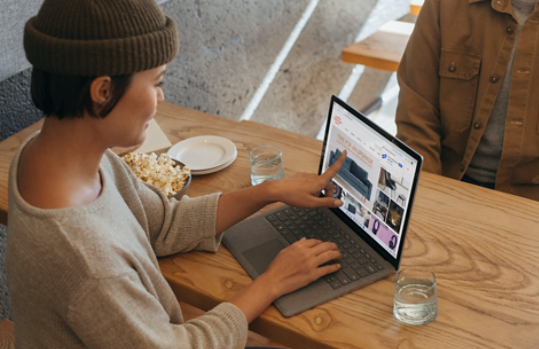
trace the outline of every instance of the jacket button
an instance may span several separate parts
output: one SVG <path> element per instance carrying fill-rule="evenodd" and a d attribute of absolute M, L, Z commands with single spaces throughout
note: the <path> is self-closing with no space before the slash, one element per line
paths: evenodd
<path fill-rule="evenodd" d="M 463 172 L 465 168 L 464 164 L 461 164 L 460 167 L 460 171 Z"/>
<path fill-rule="evenodd" d="M 455 72 L 457 68 L 455 64 L 456 63 L 451 63 L 448 68 L 448 71 L 451 72 Z"/>
<path fill-rule="evenodd" d="M 480 122 L 475 122 L 474 125 L 473 125 L 476 130 L 480 129 L 482 127 L 482 123 Z"/>
<path fill-rule="evenodd" d="M 512 34 L 514 30 L 513 29 L 511 26 L 508 26 L 506 29 L 506 33 L 508 34 Z"/>
<path fill-rule="evenodd" d="M 499 79 L 497 75 L 495 74 L 490 77 L 490 82 L 492 83 L 496 83 Z"/>

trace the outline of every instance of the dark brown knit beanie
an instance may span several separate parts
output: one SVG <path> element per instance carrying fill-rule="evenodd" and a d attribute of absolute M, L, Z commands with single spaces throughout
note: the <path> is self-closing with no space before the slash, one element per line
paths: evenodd
<path fill-rule="evenodd" d="M 37 16 L 31 18 L 26 24 L 24 32 L 24 46 L 28 60 L 33 66 L 52 73 L 82 76 L 123 75 L 154 68 L 171 61 L 177 53 L 179 44 L 176 26 L 172 19 L 164 15 L 155 0 L 45 0 Z"/>

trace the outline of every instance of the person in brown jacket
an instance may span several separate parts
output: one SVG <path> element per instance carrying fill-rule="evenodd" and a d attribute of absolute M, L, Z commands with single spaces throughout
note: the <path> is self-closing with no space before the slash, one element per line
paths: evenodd
<path fill-rule="evenodd" d="M 424 170 L 532 199 L 539 200 L 539 9 L 535 7 L 537 0 L 426 0 L 422 9 L 398 70 L 400 93 L 396 119 L 399 138 L 425 156 Z"/>

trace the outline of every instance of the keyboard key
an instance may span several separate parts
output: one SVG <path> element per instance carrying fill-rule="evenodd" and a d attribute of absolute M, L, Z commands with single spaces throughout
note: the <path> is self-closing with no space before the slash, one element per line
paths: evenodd
<path fill-rule="evenodd" d="M 371 258 L 370 254 L 366 253 L 365 252 L 365 256 L 367 259 L 371 259 Z"/>
<path fill-rule="evenodd" d="M 282 212 L 288 216 L 290 216 L 294 213 L 293 212 L 291 209 L 287 208 L 288 209 L 284 209 Z"/>
<path fill-rule="evenodd" d="M 337 281 L 337 280 L 333 274 L 327 274 L 329 275 L 325 275 L 324 278 L 327 282 L 331 283 L 332 282 Z"/>
<path fill-rule="evenodd" d="M 278 220 L 277 219 L 277 217 L 275 215 L 271 214 L 267 216 L 266 215 L 266 219 L 271 222 L 272 221 Z"/>
<path fill-rule="evenodd" d="M 360 279 L 360 277 L 352 268 L 348 267 L 343 269 L 342 270 L 351 281 L 356 281 Z"/>
<path fill-rule="evenodd" d="M 275 227 L 282 225 L 282 222 L 276 219 L 277 220 L 271 221 L 269 222 Z"/>
<path fill-rule="evenodd" d="M 346 242 L 345 244 L 344 242 L 342 247 L 346 249 L 347 250 L 352 247 L 351 244 L 350 244 Z"/>
<path fill-rule="evenodd" d="M 282 222 L 285 226 L 289 227 L 291 226 L 295 226 L 294 222 L 290 221 L 292 220 L 287 220 L 283 222 Z"/>
<path fill-rule="evenodd" d="M 357 261 L 362 265 L 364 265 L 370 262 L 366 259 L 363 258 Z"/>
<path fill-rule="evenodd" d="M 345 259 L 346 264 L 350 265 L 351 264 L 356 263 L 356 261 L 352 258 L 346 258 L 346 260 L 343 256 L 344 261 Z"/>
<path fill-rule="evenodd" d="M 363 255 L 361 253 L 357 252 L 352 254 L 353 258 L 356 258 L 354 259 L 359 260 L 363 258 Z"/>
<path fill-rule="evenodd" d="M 275 214 L 275 215 L 279 220 L 284 221 L 284 220 L 288 220 L 288 217 L 281 211 L 276 213 Z"/>
<path fill-rule="evenodd" d="M 358 253 L 358 249 L 354 247 L 352 247 L 352 248 L 348 250 L 350 254 L 354 255 L 354 254 Z"/>
<path fill-rule="evenodd" d="M 361 277 L 365 277 L 369 275 L 369 272 L 362 268 L 360 269 L 356 269 L 356 271 L 360 276 Z"/>
<path fill-rule="evenodd" d="M 356 262 L 351 264 L 350 263 L 350 267 L 355 270 L 355 269 L 359 269 L 362 268 L 360 264 Z"/>
<path fill-rule="evenodd" d="M 377 271 L 371 264 L 367 264 L 363 266 L 365 267 L 364 268 L 371 274 L 375 273 Z"/>
<path fill-rule="evenodd" d="M 350 283 L 351 282 L 349 278 L 346 276 L 342 270 L 339 270 L 336 274 L 335 272 L 335 276 L 339 282 L 343 285 L 346 285 Z"/>
<path fill-rule="evenodd" d="M 290 220 L 295 221 L 301 220 L 301 219 L 298 215 L 292 214 L 294 215 L 289 216 Z"/>
<path fill-rule="evenodd" d="M 330 286 L 334 289 L 336 289 L 342 287 L 342 285 L 339 281 L 335 281 L 335 282 L 330 283 Z"/>
<path fill-rule="evenodd" d="M 284 230 L 280 231 L 281 235 L 284 235 L 282 236 L 286 235 L 291 234 L 290 230 L 289 230 L 285 228 Z"/>
<path fill-rule="evenodd" d="M 294 212 L 302 212 L 302 209 L 295 207 L 290 207 L 290 209 Z"/>
<path fill-rule="evenodd" d="M 350 258 L 350 256 L 347 252 L 343 251 L 341 251 L 342 259 L 346 259 Z"/>
<path fill-rule="evenodd" d="M 294 230 L 296 231 L 292 231 L 292 234 L 295 236 L 299 239 L 301 239 L 304 235 L 304 233 L 298 230 Z"/>
<path fill-rule="evenodd" d="M 282 231 L 286 229 L 284 225 L 280 224 L 282 225 L 278 225 L 274 227 L 279 231 Z"/>
<path fill-rule="evenodd" d="M 349 247 L 345 247 L 346 251 L 347 250 L 351 255 L 355 249 L 356 250 L 355 248 L 350 245 Z"/>
<path fill-rule="evenodd" d="M 298 238 L 291 234 L 289 234 L 284 236 L 287 241 L 291 244 L 299 240 L 298 239 Z"/>
<path fill-rule="evenodd" d="M 383 270 L 384 268 L 384 267 L 380 265 L 375 266 L 378 268 L 376 269 Z"/>

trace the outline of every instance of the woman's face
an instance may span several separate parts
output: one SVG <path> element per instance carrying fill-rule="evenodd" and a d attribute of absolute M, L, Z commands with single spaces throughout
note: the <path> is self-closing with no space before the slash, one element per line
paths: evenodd
<path fill-rule="evenodd" d="M 165 71 L 166 65 L 161 66 L 150 70 L 139 72 L 133 74 L 131 82 L 125 93 L 111 112 L 103 120 L 107 122 L 102 123 L 102 133 L 108 136 L 113 146 L 128 147 L 142 143 L 146 136 L 145 132 L 149 125 L 150 120 L 155 116 L 158 103 L 164 101 L 164 95 L 160 85 Z"/>

